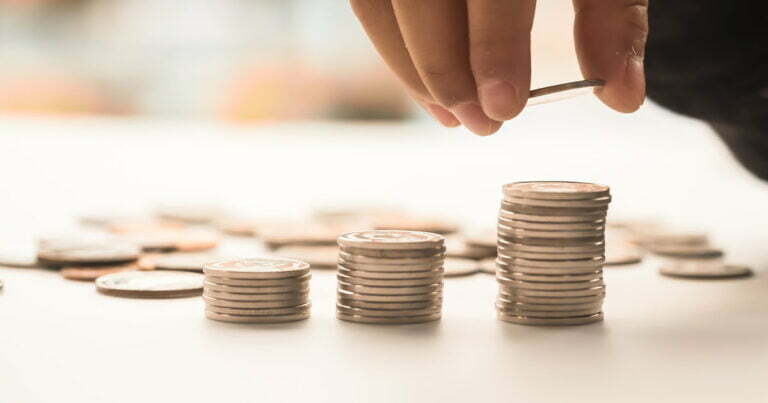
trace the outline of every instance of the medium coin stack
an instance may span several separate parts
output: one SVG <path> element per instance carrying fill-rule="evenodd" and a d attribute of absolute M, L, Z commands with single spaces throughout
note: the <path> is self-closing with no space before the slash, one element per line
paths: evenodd
<path fill-rule="evenodd" d="M 498 318 L 503 321 L 528 325 L 579 325 L 603 320 L 602 303 L 606 293 L 601 270 L 605 262 L 605 218 L 611 197 L 608 186 L 575 182 L 519 182 L 504 185 L 497 229 L 498 256 L 496 262 L 496 277 L 499 284 L 499 294 L 496 303 Z"/>
<path fill-rule="evenodd" d="M 344 234 L 338 238 L 339 248 L 337 303 L 337 318 L 350 322 L 381 324 L 403 324 L 433 321 L 441 318 L 442 298 L 443 264 L 445 256 L 444 238 L 436 234 L 423 232 L 391 230 L 372 230 Z"/>
<path fill-rule="evenodd" d="M 206 317 L 218 321 L 248 323 L 275 323 L 295 321 L 307 319 L 310 313 L 309 291 L 310 265 L 298 260 L 278 258 L 248 258 L 250 259 L 223 260 L 206 263 L 203 267 L 205 278 L 203 295 L 206 305 Z"/>

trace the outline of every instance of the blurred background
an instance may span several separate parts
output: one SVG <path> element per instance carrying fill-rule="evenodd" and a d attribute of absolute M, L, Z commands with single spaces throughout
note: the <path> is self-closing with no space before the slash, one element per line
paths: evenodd
<path fill-rule="evenodd" d="M 307 119 L 403 120 L 421 116 L 373 50 L 346 1 L 308 0 L 29 0 L 0 0 L 0 113 L 75 115 L 146 116 L 243 122 Z M 572 9 L 558 1 L 539 1 L 535 26 L 534 82 L 548 84 L 580 78 L 572 48 L 571 27 Z"/>

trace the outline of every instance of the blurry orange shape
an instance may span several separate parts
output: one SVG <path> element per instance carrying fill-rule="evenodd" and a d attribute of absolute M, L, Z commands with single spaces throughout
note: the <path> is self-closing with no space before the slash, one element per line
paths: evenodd
<path fill-rule="evenodd" d="M 71 76 L 54 73 L 13 73 L 0 76 L 0 111 L 15 113 L 67 115 L 82 114 L 100 114 L 114 112 L 115 108 L 111 107 L 108 98 L 105 93 L 99 90 L 97 85 L 86 80 Z"/>
<path fill-rule="evenodd" d="M 329 84 L 327 78 L 305 67 L 289 62 L 267 66 L 255 65 L 246 67 L 234 76 L 232 81 L 224 90 L 224 100 L 219 109 L 219 117 L 225 120 L 239 122 L 247 122 L 263 120 L 306 119 L 319 117 L 328 107 L 329 99 Z"/>
<path fill-rule="evenodd" d="M 367 68 L 358 68 L 352 71 L 337 74 L 330 111 L 331 117 L 339 119 L 369 120 L 390 119 L 404 119 L 410 116 L 412 111 L 412 105 L 409 101 L 403 88 L 391 73 L 381 66 L 372 66 Z"/>

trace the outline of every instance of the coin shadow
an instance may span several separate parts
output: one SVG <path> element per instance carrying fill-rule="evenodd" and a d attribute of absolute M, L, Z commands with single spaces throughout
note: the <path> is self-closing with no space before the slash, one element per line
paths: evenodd
<path fill-rule="evenodd" d="M 546 326 L 538 325 L 524 325 L 505 322 L 497 319 L 498 324 L 497 327 L 502 336 L 509 339 L 513 339 L 517 343 L 524 343 L 529 342 L 538 344 L 542 342 L 542 337 L 568 333 L 586 337 L 607 339 L 609 332 L 608 326 L 602 321 L 581 325 Z"/>

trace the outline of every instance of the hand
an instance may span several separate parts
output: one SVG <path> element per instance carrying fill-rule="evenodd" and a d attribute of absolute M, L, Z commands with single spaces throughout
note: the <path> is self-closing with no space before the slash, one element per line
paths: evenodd
<path fill-rule="evenodd" d="M 530 89 L 530 36 L 536 0 L 349 0 L 356 14 L 375 46 L 386 62 L 405 85 L 413 98 L 445 126 L 452 127 L 462 124 L 478 135 L 488 135 L 498 131 L 503 121 L 516 117 L 525 106 Z M 620 112 L 633 112 L 642 104 L 645 94 L 643 60 L 647 30 L 647 0 L 572 0 L 576 13 L 574 32 L 578 58 L 583 77 L 604 79 L 606 85 L 595 93 L 606 105 Z"/>

